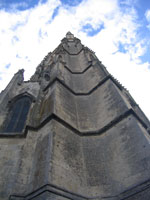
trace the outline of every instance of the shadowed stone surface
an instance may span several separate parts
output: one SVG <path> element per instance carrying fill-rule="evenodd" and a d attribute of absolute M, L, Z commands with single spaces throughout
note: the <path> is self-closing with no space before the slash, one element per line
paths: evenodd
<path fill-rule="evenodd" d="M 91 50 L 81 44 L 80 40 L 76 38 L 69 32 L 58 47 L 51 53 L 47 55 L 37 68 L 35 73 L 27 83 L 23 79 L 23 69 L 16 73 L 6 88 L 0 95 L 0 200 L 78 200 L 102 200 L 106 199 L 113 200 L 150 200 L 150 137 L 149 135 L 150 125 L 149 121 L 128 92 L 106 69 Z M 11 108 L 20 97 L 29 96 L 32 102 L 27 118 L 24 122 L 24 129 L 20 132 L 4 132 L 5 125 L 8 115 L 12 112 Z"/>

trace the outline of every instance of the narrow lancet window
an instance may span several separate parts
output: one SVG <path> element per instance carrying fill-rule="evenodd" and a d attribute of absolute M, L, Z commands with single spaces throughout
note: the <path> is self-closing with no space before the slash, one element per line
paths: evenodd
<path fill-rule="evenodd" d="M 22 132 L 23 128 L 24 128 L 27 117 L 31 103 L 31 101 L 30 97 L 26 96 L 22 97 L 15 101 L 12 105 L 8 114 L 8 116 L 5 122 L 4 132 Z"/>

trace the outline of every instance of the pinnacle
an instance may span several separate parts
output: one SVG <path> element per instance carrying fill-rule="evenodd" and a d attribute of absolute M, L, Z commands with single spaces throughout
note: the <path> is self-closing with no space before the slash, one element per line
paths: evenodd
<path fill-rule="evenodd" d="M 73 39 L 74 37 L 74 35 L 69 31 L 68 33 L 67 31 L 66 38 L 69 39 Z"/>
<path fill-rule="evenodd" d="M 25 70 L 23 69 L 19 69 L 17 73 L 17 74 L 21 73 L 19 74 L 23 74 Z"/>

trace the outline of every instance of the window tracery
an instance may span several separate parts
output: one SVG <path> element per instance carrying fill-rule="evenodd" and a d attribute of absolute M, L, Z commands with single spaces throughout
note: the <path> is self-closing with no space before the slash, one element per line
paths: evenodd
<path fill-rule="evenodd" d="M 30 108 L 31 102 L 31 98 L 28 96 L 23 96 L 13 102 L 9 110 L 8 115 L 5 121 L 4 126 L 3 132 L 22 132 L 24 128 L 28 113 Z"/>

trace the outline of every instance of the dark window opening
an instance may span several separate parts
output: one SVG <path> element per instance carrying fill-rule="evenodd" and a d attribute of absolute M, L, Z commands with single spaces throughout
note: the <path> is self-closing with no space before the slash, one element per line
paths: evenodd
<path fill-rule="evenodd" d="M 47 72 L 44 76 L 46 81 L 49 81 L 50 79 L 50 77 L 48 73 Z"/>
<path fill-rule="evenodd" d="M 23 96 L 25 97 L 22 97 L 15 101 L 10 109 L 10 111 L 9 111 L 7 119 L 6 118 L 5 123 L 4 132 L 22 132 L 23 128 L 24 128 L 27 117 L 31 103 L 31 99 L 27 96 Z"/>

